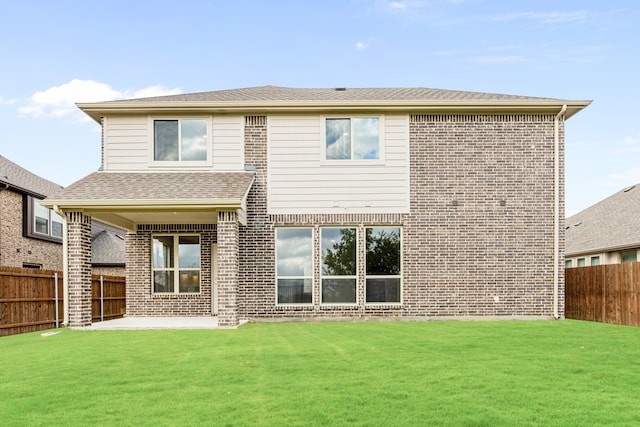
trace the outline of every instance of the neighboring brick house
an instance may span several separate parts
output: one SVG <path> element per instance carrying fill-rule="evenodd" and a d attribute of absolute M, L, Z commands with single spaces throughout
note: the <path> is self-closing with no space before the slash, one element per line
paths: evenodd
<path fill-rule="evenodd" d="M 236 326 L 239 320 L 390 318 L 415 319 L 459 317 L 563 317 L 564 183 L 564 120 L 587 106 L 590 102 L 416 88 L 400 89 L 301 89 L 269 86 L 132 100 L 79 104 L 79 108 L 102 125 L 102 168 L 44 202 L 64 210 L 68 226 L 70 310 L 67 325 L 77 328 L 91 323 L 89 292 L 89 223 L 92 218 L 126 229 L 127 315 L 132 316 L 217 316 L 221 326 Z"/>
<path fill-rule="evenodd" d="M 54 211 L 41 205 L 40 201 L 50 194 L 58 193 L 63 187 L 36 175 L 0 155 L 0 266 L 43 269 L 63 271 L 63 218 Z M 125 276 L 125 256 L 124 231 L 92 220 L 92 274 Z"/>
<path fill-rule="evenodd" d="M 52 270 L 61 270 L 63 266 L 62 238 L 63 234 L 63 218 L 50 209 L 40 205 L 40 201 L 47 196 L 60 191 L 63 187 L 36 175 L 21 167 L 0 155 L 0 266 L 34 268 Z"/>
<path fill-rule="evenodd" d="M 633 185 L 626 188 L 566 219 L 566 247 L 565 268 L 629 262 L 637 262 L 640 249 L 640 196 L 640 185 Z"/>

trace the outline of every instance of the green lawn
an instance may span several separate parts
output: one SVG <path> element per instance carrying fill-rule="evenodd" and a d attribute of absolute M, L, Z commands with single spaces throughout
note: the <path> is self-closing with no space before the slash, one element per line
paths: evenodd
<path fill-rule="evenodd" d="M 346 425 L 381 426 L 424 425 L 483 426 L 541 425 L 545 426 L 640 425 L 640 328 L 573 321 L 489 321 L 485 322 L 357 323 L 307 323 L 251 324 L 235 330 L 78 331 L 62 330 L 58 335 L 43 337 L 40 332 L 0 338 L 0 426 L 43 425 L 132 425 L 235 425 L 239 426 Z"/>

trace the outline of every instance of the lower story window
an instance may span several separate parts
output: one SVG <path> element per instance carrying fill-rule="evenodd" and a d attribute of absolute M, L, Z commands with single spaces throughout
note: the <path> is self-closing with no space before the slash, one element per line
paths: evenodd
<path fill-rule="evenodd" d="M 152 249 L 153 293 L 200 293 L 200 246 L 199 235 L 154 235 Z"/>
<path fill-rule="evenodd" d="M 361 229 L 366 237 L 364 244 L 358 242 L 359 228 L 355 227 L 320 227 L 318 231 L 308 227 L 275 229 L 276 251 L 276 291 L 278 304 L 310 304 L 314 302 L 314 277 L 320 278 L 315 284 L 319 289 L 320 304 L 399 304 L 401 300 L 402 279 L 401 260 L 401 228 L 392 226 L 368 227 Z M 360 265 L 357 259 L 365 259 L 365 266 Z M 320 239 L 314 243 L 314 231 Z M 364 294 L 364 301 L 360 300 L 358 296 Z"/>
<path fill-rule="evenodd" d="M 366 299 L 366 303 L 399 303 L 401 295 L 401 233 L 399 227 L 373 227 L 366 229 Z"/>
<path fill-rule="evenodd" d="M 321 228 L 322 267 L 321 288 L 322 303 L 356 303 L 356 268 L 357 228 Z"/>
<path fill-rule="evenodd" d="M 276 232 L 276 265 L 277 287 L 277 303 L 282 304 L 308 304 L 312 302 L 313 274 L 313 240 L 311 228 L 278 228 Z"/>

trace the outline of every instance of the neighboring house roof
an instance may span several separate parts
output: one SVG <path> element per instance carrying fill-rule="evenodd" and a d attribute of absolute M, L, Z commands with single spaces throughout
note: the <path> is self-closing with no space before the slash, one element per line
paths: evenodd
<path fill-rule="evenodd" d="M 381 109 L 400 111 L 427 112 L 432 111 L 466 111 L 503 112 L 512 113 L 520 111 L 537 112 L 545 114 L 558 113 L 563 104 L 568 106 L 564 117 L 569 117 L 588 105 L 592 101 L 573 101 L 557 99 L 423 88 L 293 88 L 273 86 L 256 87 L 215 91 L 94 103 L 79 103 L 77 106 L 99 123 L 102 116 L 110 111 L 131 112 L 205 111 L 219 111 L 223 112 L 238 111 L 245 113 L 262 113 L 272 111 L 327 111 Z"/>
<path fill-rule="evenodd" d="M 124 233 L 117 233 L 111 230 L 104 229 L 97 234 L 92 240 L 92 264 L 96 265 L 108 266 L 125 265 L 125 242 Z"/>
<path fill-rule="evenodd" d="M 23 168 L 0 155 L 0 188 L 10 188 L 18 192 L 32 195 L 38 198 L 42 198 L 60 191 L 63 187 L 57 184 L 36 175 Z"/>
<path fill-rule="evenodd" d="M 566 255 L 570 256 L 601 251 L 609 251 L 635 247 L 640 247 L 640 202 L 640 183 L 624 189 L 572 216 L 566 219 Z"/>

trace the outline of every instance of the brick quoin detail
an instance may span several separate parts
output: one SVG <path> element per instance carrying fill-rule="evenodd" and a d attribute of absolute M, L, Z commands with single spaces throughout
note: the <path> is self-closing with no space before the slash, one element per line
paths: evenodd
<path fill-rule="evenodd" d="M 91 217 L 80 212 L 67 212 L 68 263 L 69 321 L 70 328 L 87 326 L 91 324 L 92 314 L 91 283 Z"/>
<path fill-rule="evenodd" d="M 218 269 L 217 279 L 218 303 L 218 322 L 220 326 L 227 327 L 233 327 L 238 325 L 238 310 L 237 295 L 238 291 L 239 251 L 239 231 L 236 212 L 218 212 L 218 257 L 217 261 Z"/>

